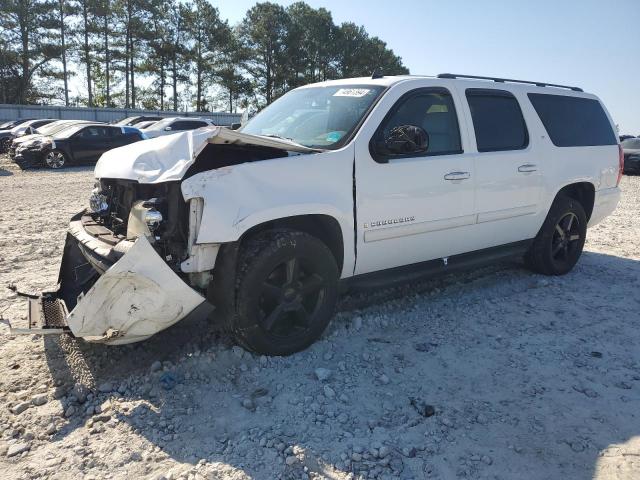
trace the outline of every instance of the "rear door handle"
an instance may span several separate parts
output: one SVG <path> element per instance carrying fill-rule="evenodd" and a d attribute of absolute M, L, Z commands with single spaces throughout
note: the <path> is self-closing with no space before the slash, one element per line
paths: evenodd
<path fill-rule="evenodd" d="M 529 173 L 536 172 L 537 170 L 537 165 L 535 164 L 525 164 L 518 167 L 518 172 L 523 173 Z"/>
<path fill-rule="evenodd" d="M 470 174 L 469 172 L 465 172 L 455 171 L 456 172 L 451 172 L 445 175 L 444 174 L 444 179 L 450 181 L 458 181 L 462 180 L 469 179 L 471 175 Z"/>

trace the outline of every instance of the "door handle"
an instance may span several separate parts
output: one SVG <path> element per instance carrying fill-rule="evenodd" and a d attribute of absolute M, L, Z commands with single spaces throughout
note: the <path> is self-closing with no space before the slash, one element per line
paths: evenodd
<path fill-rule="evenodd" d="M 518 167 L 518 172 L 523 173 L 529 173 L 536 172 L 537 170 L 537 165 L 533 164 L 525 164 Z"/>
<path fill-rule="evenodd" d="M 471 175 L 467 172 L 454 171 L 444 175 L 444 179 L 450 181 L 458 181 L 462 180 L 469 179 Z"/>

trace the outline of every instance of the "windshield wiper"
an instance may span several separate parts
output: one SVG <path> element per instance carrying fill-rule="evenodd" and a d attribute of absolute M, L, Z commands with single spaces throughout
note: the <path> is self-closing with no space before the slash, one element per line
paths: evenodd
<path fill-rule="evenodd" d="M 292 138 L 287 137 L 283 137 L 279 135 L 273 134 L 263 134 L 265 135 L 261 135 L 261 136 L 286 140 L 296 143 Z"/>

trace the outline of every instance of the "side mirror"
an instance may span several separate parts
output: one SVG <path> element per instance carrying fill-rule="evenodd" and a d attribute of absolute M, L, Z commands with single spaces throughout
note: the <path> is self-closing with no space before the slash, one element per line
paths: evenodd
<path fill-rule="evenodd" d="M 230 129 L 233 130 L 237 130 L 241 127 L 241 123 L 233 123 L 230 125 Z"/>
<path fill-rule="evenodd" d="M 429 137 L 427 132 L 420 126 L 408 125 L 403 125 L 392 128 L 388 136 L 384 141 L 384 145 L 386 152 L 380 152 L 392 155 L 404 155 L 420 153 L 427 151 L 429 143 Z"/>
<path fill-rule="evenodd" d="M 163 129 L 166 131 L 171 131 L 172 129 L 172 127 L 170 126 L 168 126 Z"/>

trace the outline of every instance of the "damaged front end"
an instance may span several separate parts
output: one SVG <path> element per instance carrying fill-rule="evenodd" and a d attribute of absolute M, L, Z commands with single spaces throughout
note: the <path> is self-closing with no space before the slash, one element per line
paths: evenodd
<path fill-rule="evenodd" d="M 29 300 L 28 317 L 28 328 L 11 328 L 11 334 L 47 334 L 68 333 L 88 341 L 117 345 L 143 340 L 181 320 L 206 300 L 185 282 L 179 269 L 180 259 L 189 253 L 185 250 L 188 234 L 185 230 L 186 220 L 181 212 L 176 211 L 184 201 L 171 197 L 177 194 L 175 185 L 165 184 L 154 189 L 156 193 L 164 193 L 168 197 L 155 197 L 149 200 L 139 200 L 139 185 L 113 181 L 112 185 L 104 184 L 99 192 L 95 192 L 91 199 L 92 211 L 81 212 L 72 218 L 66 239 L 56 291 L 44 293 L 40 296 L 24 294 Z"/>
<path fill-rule="evenodd" d="M 209 193 L 224 186 L 217 178 L 230 178 L 230 169 L 240 164 L 287 157 L 317 151 L 283 140 L 254 136 L 217 127 L 161 137 L 110 150 L 101 156 L 94 172 L 98 181 L 90 199 L 90 209 L 71 218 L 56 290 L 38 295 L 21 294 L 29 299 L 29 324 L 27 328 L 10 328 L 13 334 L 68 333 L 92 342 L 123 344 L 143 340 L 181 320 L 196 309 L 209 310 L 211 306 L 203 295 L 210 290 L 215 263 L 221 243 L 237 241 L 237 222 L 225 221 L 239 209 L 237 201 L 232 210 L 224 201 L 204 200 Z M 218 206 L 218 217 L 210 211 L 213 205 Z M 217 175 L 207 175 L 212 170 L 218 171 Z"/>

